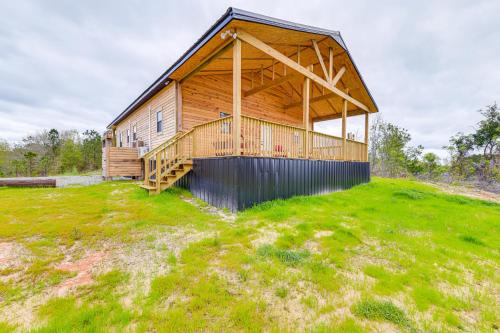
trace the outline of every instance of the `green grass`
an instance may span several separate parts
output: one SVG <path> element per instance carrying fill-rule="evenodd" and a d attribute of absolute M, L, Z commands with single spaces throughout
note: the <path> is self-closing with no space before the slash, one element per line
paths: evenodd
<path fill-rule="evenodd" d="M 374 178 L 371 183 L 336 193 L 268 202 L 238 214 L 233 224 L 181 200 L 190 193 L 175 188 L 152 198 L 131 182 L 110 182 L 92 186 L 55 189 L 0 189 L 0 243 L 16 244 L 16 264 L 0 269 L 0 332 L 13 330 L 42 332 L 159 331 L 253 331 L 365 332 L 382 331 L 389 325 L 404 331 L 475 331 L 494 332 L 499 325 L 500 255 L 500 205 L 439 192 L 434 188 L 412 181 Z M 58 264 L 83 258 L 89 253 L 106 250 L 109 255 L 103 259 L 104 268 L 93 269 L 94 283 L 80 287 L 61 297 L 42 298 L 59 285 L 78 274 L 57 269 Z M 31 304 L 32 322 L 6 320 L 13 306 L 22 307 Z M 41 304 L 31 303 L 40 298 Z"/>
<path fill-rule="evenodd" d="M 384 320 L 395 324 L 404 327 L 410 327 L 411 325 L 410 321 L 404 311 L 400 309 L 391 302 L 389 301 L 363 300 L 355 305 L 352 311 L 355 315 L 369 319 L 376 320 Z"/>

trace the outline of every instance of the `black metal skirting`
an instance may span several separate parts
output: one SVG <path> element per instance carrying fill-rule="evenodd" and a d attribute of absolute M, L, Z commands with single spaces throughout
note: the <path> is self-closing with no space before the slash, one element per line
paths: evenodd
<path fill-rule="evenodd" d="M 312 160 L 254 157 L 233 157 L 194 159 L 193 170 L 175 184 L 175 185 L 188 189 L 198 198 L 216 207 L 229 209 L 233 211 L 243 210 L 261 202 L 277 199 L 283 199 L 299 195 L 309 195 L 326 193 L 346 189 L 359 184 L 370 182 L 370 167 L 368 162 L 352 162 Z"/>

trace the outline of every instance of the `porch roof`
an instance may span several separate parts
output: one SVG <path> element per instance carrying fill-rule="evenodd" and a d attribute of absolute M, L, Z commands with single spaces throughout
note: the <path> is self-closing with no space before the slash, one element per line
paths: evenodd
<path fill-rule="evenodd" d="M 229 7 L 225 14 L 221 17 L 170 67 L 144 91 L 122 112 L 108 125 L 108 128 L 118 123 L 134 111 L 173 80 L 179 80 L 190 72 L 190 65 L 193 66 L 221 44 L 220 40 L 214 38 L 217 34 L 228 29 L 245 24 L 251 29 L 263 25 L 276 28 L 273 31 L 286 29 L 302 33 L 304 36 L 315 35 L 330 37 L 334 44 L 340 46 L 342 50 L 352 66 L 354 74 L 362 85 L 363 94 L 367 97 L 370 108 L 370 112 L 378 112 L 378 108 L 348 50 L 346 45 L 339 32 L 291 22 L 262 15 L 230 7 Z M 362 113 L 355 109 L 350 111 L 353 115 Z M 203 53 L 200 59 L 194 59 L 198 53 Z M 236 26 L 236 22 L 240 22 Z"/>

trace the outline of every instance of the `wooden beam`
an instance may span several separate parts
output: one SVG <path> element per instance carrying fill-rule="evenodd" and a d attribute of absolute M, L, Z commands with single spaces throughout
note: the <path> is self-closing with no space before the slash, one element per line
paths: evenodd
<path fill-rule="evenodd" d="M 329 76 L 330 82 L 332 82 L 333 76 L 333 48 L 330 47 L 329 50 Z"/>
<path fill-rule="evenodd" d="M 335 86 L 344 74 L 346 70 L 345 66 L 343 66 L 335 76 L 330 83 L 334 86 Z"/>
<path fill-rule="evenodd" d="M 186 80 L 188 79 L 207 66 L 210 62 L 211 61 L 216 58 L 222 54 L 230 48 L 232 44 L 230 38 L 229 40 L 225 42 L 206 57 L 201 61 L 199 63 L 195 68 L 183 77 L 180 81 L 180 83 L 182 83 Z"/>
<path fill-rule="evenodd" d="M 342 114 L 342 150 L 343 160 L 345 160 L 347 156 L 346 147 L 347 147 L 346 142 L 346 127 L 347 107 L 347 100 L 344 99 Z"/>
<path fill-rule="evenodd" d="M 233 134 L 234 154 L 238 156 L 241 154 L 241 87 L 241 42 L 239 39 L 235 39 L 233 43 L 233 111 L 232 109 L 233 116 Z"/>
<path fill-rule="evenodd" d="M 319 122 L 331 120 L 340 119 L 342 118 L 342 113 L 340 110 L 340 112 L 328 115 L 316 117 L 313 118 L 315 122 Z M 347 118 L 354 116 L 363 115 L 367 112 L 366 111 L 359 109 L 355 109 L 347 112 Z"/>
<path fill-rule="evenodd" d="M 294 73 L 289 75 L 281 77 L 272 81 L 268 83 L 243 92 L 243 96 L 246 97 L 250 96 L 257 93 L 271 88 L 282 84 L 294 78 L 298 77 L 298 75 Z"/>
<path fill-rule="evenodd" d="M 337 98 L 339 97 L 334 93 L 330 93 L 324 95 L 315 97 L 310 99 L 310 104 L 315 103 L 326 99 Z M 302 105 L 302 102 L 296 102 L 284 106 L 285 109 L 288 109 L 296 107 Z"/>
<path fill-rule="evenodd" d="M 313 38 L 312 43 L 317 57 L 322 69 L 326 81 L 330 82 L 330 79 L 321 53 L 317 42 Z"/>
<path fill-rule="evenodd" d="M 367 162 L 368 160 L 368 149 L 369 125 L 369 114 L 367 111 L 365 114 L 365 131 L 364 135 L 365 135 L 364 139 L 365 147 L 365 156 Z"/>
<path fill-rule="evenodd" d="M 303 121 L 306 132 L 305 141 L 305 158 L 308 159 L 309 157 L 309 132 L 310 128 L 309 124 L 310 120 L 309 110 L 310 106 L 309 102 L 311 86 L 310 82 L 311 82 L 310 78 L 306 77 L 305 76 L 303 87 Z"/>
<path fill-rule="evenodd" d="M 366 111 L 370 112 L 369 108 L 362 103 L 332 85 L 331 84 L 314 73 L 308 70 L 299 64 L 263 42 L 255 37 L 242 30 L 238 29 L 237 32 L 237 37 L 265 53 L 273 57 L 287 66 L 323 86 L 327 89 L 345 99 L 349 102 Z"/>

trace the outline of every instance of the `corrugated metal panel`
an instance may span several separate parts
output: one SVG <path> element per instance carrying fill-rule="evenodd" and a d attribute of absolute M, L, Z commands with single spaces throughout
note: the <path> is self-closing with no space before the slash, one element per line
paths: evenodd
<path fill-rule="evenodd" d="M 346 189 L 356 185 L 370 181 L 370 174 L 369 163 L 364 162 L 325 161 L 290 159 L 250 157 L 225 157 L 217 158 L 195 159 L 192 171 L 175 185 L 189 189 L 193 195 L 214 206 L 221 208 L 227 208 L 233 211 L 242 210 L 262 202 L 275 199 L 283 199 L 299 195 L 309 195 L 326 193 Z"/>

